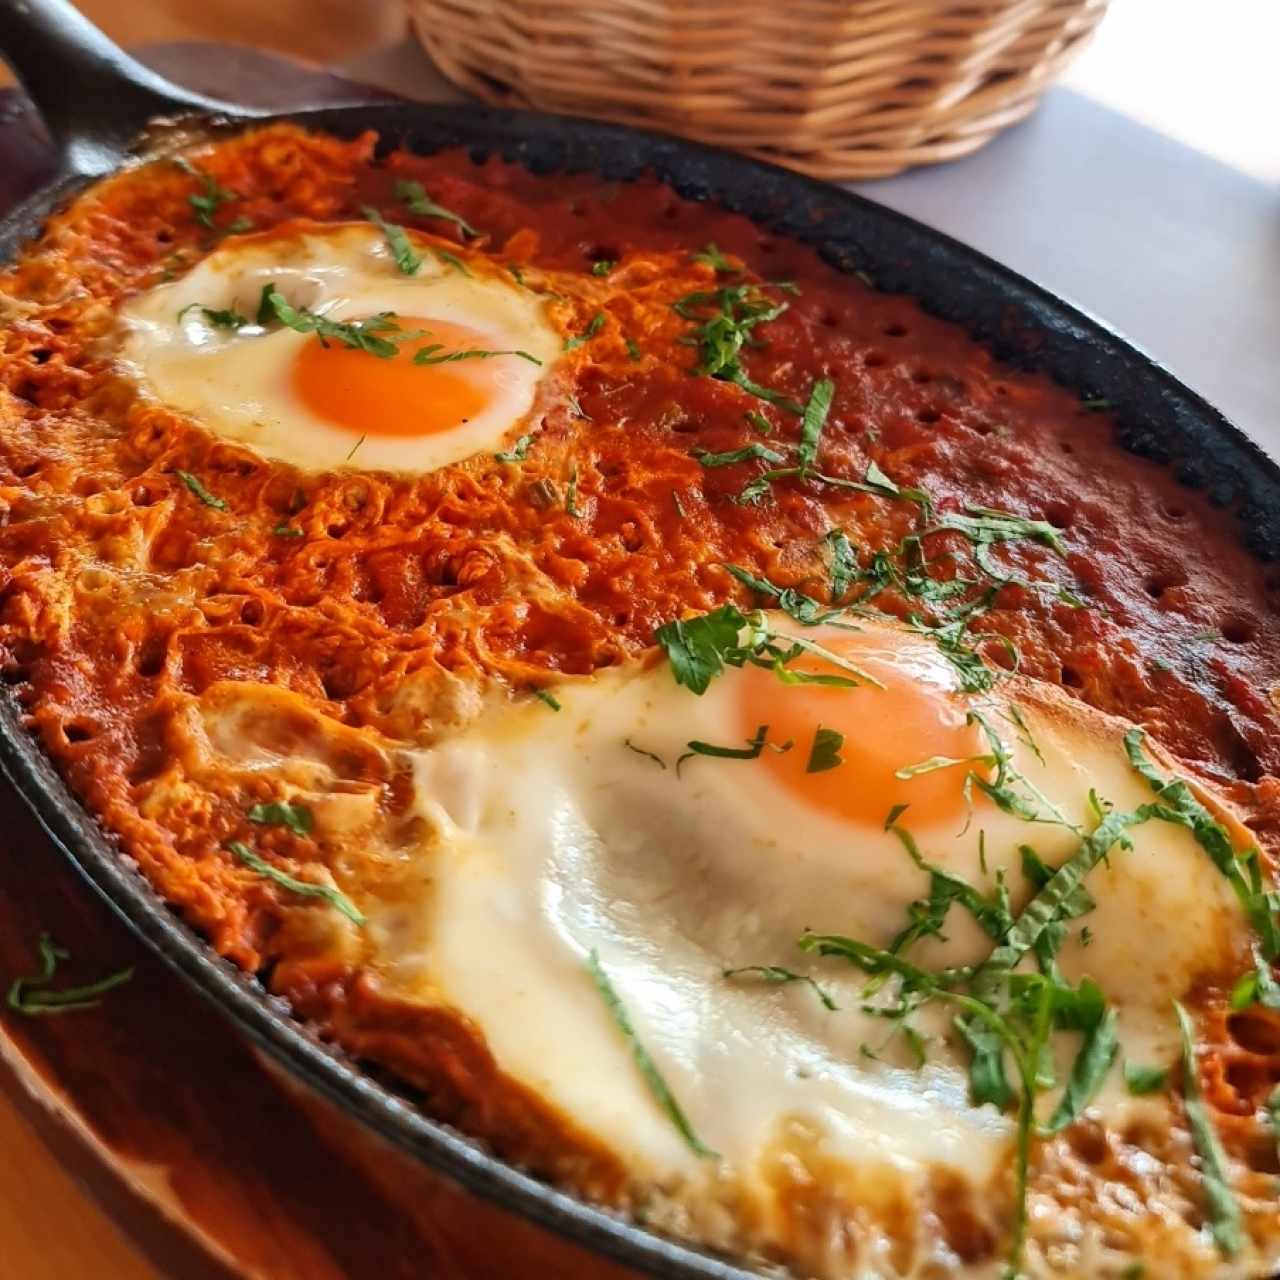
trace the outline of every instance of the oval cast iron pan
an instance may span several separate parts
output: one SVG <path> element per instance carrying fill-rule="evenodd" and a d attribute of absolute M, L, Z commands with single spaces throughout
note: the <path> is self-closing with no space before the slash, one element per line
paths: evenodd
<path fill-rule="evenodd" d="M 716 202 L 781 234 L 808 242 L 839 270 L 865 272 L 881 290 L 911 295 L 933 314 L 960 324 L 1009 364 L 1046 373 L 1083 396 L 1106 398 L 1114 408 L 1121 447 L 1172 467 L 1179 479 L 1238 511 L 1245 543 L 1264 559 L 1280 558 L 1280 468 L 1208 403 L 1103 324 L 957 241 L 856 195 L 764 163 L 670 137 L 567 117 L 463 105 L 375 104 L 267 114 L 203 97 L 175 86 L 124 54 L 64 0 L 0 0 L 0 50 L 39 109 L 58 151 L 58 169 L 46 185 L 0 221 L 0 261 L 10 260 L 49 215 L 89 182 L 129 162 L 146 125 L 156 119 L 187 120 L 223 131 L 258 122 L 287 121 L 346 138 L 376 129 L 384 151 L 400 146 L 424 153 L 457 146 L 499 155 L 536 172 L 596 172 L 605 180 L 626 181 L 650 170 L 687 198 Z M 427 1117 L 300 1026 L 254 979 L 215 956 L 204 941 L 172 913 L 69 791 L 21 721 L 12 698 L 0 698 L 0 765 L 61 851 L 135 933 L 292 1074 L 377 1132 L 459 1185 L 600 1255 L 667 1280 L 749 1280 L 750 1271 L 654 1235 L 523 1174 L 455 1131 Z"/>

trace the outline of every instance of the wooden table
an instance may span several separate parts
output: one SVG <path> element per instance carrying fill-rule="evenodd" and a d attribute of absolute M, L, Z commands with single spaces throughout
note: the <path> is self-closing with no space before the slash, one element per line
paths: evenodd
<path fill-rule="evenodd" d="M 75 5 L 113 40 L 125 48 L 165 42 L 204 41 L 240 45 L 279 53 L 323 67 L 395 41 L 407 26 L 402 0 L 260 0 L 74 0 Z"/>

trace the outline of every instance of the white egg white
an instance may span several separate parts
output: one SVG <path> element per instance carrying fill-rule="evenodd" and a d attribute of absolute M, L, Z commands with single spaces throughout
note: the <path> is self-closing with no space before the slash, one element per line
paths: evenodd
<path fill-rule="evenodd" d="M 432 898 L 417 918 L 399 912 L 384 945 L 405 988 L 430 980 L 479 1021 L 502 1063 L 654 1174 L 698 1162 L 646 1089 L 586 973 L 585 958 L 595 949 L 704 1143 L 744 1170 L 790 1116 L 811 1118 L 853 1162 L 882 1160 L 900 1167 L 948 1163 L 981 1181 L 1010 1136 L 1007 1118 L 969 1103 L 967 1077 L 945 1036 L 950 1010 L 920 1015 L 919 1028 L 938 1037 L 932 1064 L 918 1074 L 899 1051 L 877 1064 L 860 1051 L 887 1040 L 886 1024 L 859 1011 L 864 976 L 837 960 L 814 961 L 795 948 L 803 931 L 842 933 L 883 948 L 904 925 L 911 901 L 927 896 L 927 878 L 883 827 L 853 828 L 820 812 L 807 812 L 750 761 L 697 757 L 674 769 L 689 740 L 741 742 L 730 710 L 732 670 L 698 699 L 660 667 L 639 675 L 610 674 L 561 693 L 559 714 L 538 705 L 502 717 L 420 756 L 415 773 L 418 794 L 440 833 Z M 1230 889 L 1185 828 L 1150 822 L 1132 832 L 1133 849 L 1094 870 L 1088 946 L 1070 940 L 1060 958 L 1067 977 L 1097 976 L 1119 1009 L 1123 1036 L 1136 1061 L 1172 1061 L 1178 1040 L 1168 1005 L 1244 926 Z M 1092 828 L 1089 789 L 1125 810 L 1151 800 L 1150 790 L 1129 766 L 1119 740 L 1049 704 L 1021 708 L 1043 762 L 1009 729 L 1013 763 L 1070 821 Z M 1003 873 L 1018 903 L 1028 897 L 1018 847 L 1028 842 L 1052 866 L 1075 850 L 1080 837 L 1064 826 L 1029 824 L 986 803 L 968 831 L 913 829 L 926 856 L 987 891 Z M 912 955 L 927 967 L 978 962 L 992 942 L 959 910 L 948 920 L 947 942 L 926 941 Z M 777 990 L 723 979 L 723 969 L 778 964 L 813 973 L 842 1008 L 832 1014 L 800 983 Z M 1112 1079 L 1101 1105 L 1127 1106 L 1122 1085 Z M 867 687 L 848 691 L 849 699 L 885 696 Z M 981 829 L 987 870 L 978 865 Z"/>
<path fill-rule="evenodd" d="M 562 342 L 544 315 L 545 302 L 494 271 L 466 273 L 419 244 L 421 264 L 414 275 L 401 273 L 381 231 L 362 223 L 230 239 L 177 281 L 152 288 L 131 300 L 120 313 L 119 360 L 122 373 L 155 399 L 195 419 L 213 432 L 305 469 L 327 469 L 347 464 L 372 469 L 425 472 L 487 450 L 496 452 L 532 407 L 538 384 L 561 352 Z M 316 338 L 279 325 L 220 328 L 206 317 L 204 308 L 256 319 L 261 290 L 272 282 L 288 302 L 339 322 L 382 314 L 436 318 L 480 333 L 488 350 L 527 352 L 535 361 L 512 357 L 450 364 L 451 374 L 482 379 L 488 401 L 483 409 L 451 430 L 409 437 L 378 434 L 376 420 L 358 433 L 320 417 L 301 401 L 290 384 L 291 370 L 302 345 Z"/>
<path fill-rule="evenodd" d="M 889 1022 L 864 1011 L 866 976 L 838 958 L 819 959 L 796 947 L 805 930 L 843 934 L 885 948 L 907 921 L 910 904 L 928 895 L 928 878 L 881 822 L 858 825 L 798 802 L 757 761 L 694 756 L 676 768 L 690 741 L 741 742 L 734 669 L 698 697 L 676 684 L 665 661 L 557 685 L 558 711 L 539 701 L 499 701 L 430 748 L 387 748 L 394 770 L 408 773 L 414 845 L 386 850 L 371 836 L 349 890 L 369 919 L 363 935 L 385 987 L 400 997 L 449 1001 L 481 1030 L 501 1067 L 620 1155 L 639 1183 L 661 1187 L 682 1205 L 679 1228 L 709 1233 L 704 1207 L 734 1202 L 766 1246 L 784 1208 L 771 1169 L 792 1150 L 819 1151 L 825 1171 L 844 1170 L 831 1192 L 834 1220 L 856 1219 L 858 1197 L 922 1190 L 939 1167 L 979 1194 L 1011 1159 L 1014 1115 L 971 1102 L 967 1053 L 953 1031 L 954 1009 L 935 1003 L 912 1018 L 928 1054 L 923 1068 Z M 1073 926 L 1058 959 L 1068 980 L 1095 977 L 1118 1013 L 1122 1058 L 1143 1065 L 1175 1065 L 1181 1052 L 1170 1001 L 1245 952 L 1247 925 L 1226 882 L 1186 828 L 1156 819 L 1139 825 L 1086 880 L 1096 907 Z M 1013 767 L 1066 822 L 1090 832 L 1099 820 L 1089 793 L 1128 812 L 1153 799 L 1123 751 L 1124 725 L 1028 681 L 1008 680 L 989 695 L 963 696 L 931 642 L 897 628 L 867 623 L 883 648 L 938 696 L 979 708 L 999 727 Z M 1056 822 L 1030 823 L 979 797 L 971 822 L 912 826 L 923 855 L 987 893 L 1003 878 L 1016 913 L 1032 896 L 1018 848 L 1029 843 L 1053 867 L 1077 850 L 1082 834 Z M 695 1153 L 654 1094 L 589 970 L 593 954 L 627 1009 L 636 1034 L 714 1160 Z M 961 909 L 953 909 L 943 938 L 918 941 L 909 956 L 925 968 L 980 963 L 994 944 Z M 1162 1116 L 1164 1103 L 1129 1096 L 1116 1061 L 1093 1105 L 1101 1123 L 1119 1128 L 1136 1112 Z M 210 738 L 257 770 L 265 762 L 224 708 L 211 718 Z M 725 970 L 776 965 L 812 976 L 837 1007 L 834 1011 L 803 981 L 773 986 Z M 1077 1033 L 1060 1033 L 1055 1048 L 1059 1091 L 1080 1043 Z M 866 684 L 841 695 L 853 700 L 893 696 Z M 307 748 L 293 741 L 286 767 L 296 769 Z"/>

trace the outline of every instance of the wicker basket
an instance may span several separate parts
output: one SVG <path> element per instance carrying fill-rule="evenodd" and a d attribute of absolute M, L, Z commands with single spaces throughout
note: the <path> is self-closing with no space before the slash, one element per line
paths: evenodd
<path fill-rule="evenodd" d="M 1031 111 L 1039 95 L 1102 18 L 1108 0 L 972 0 L 968 4 L 926 0 L 407 0 L 414 30 L 445 75 L 485 100 L 647 126 L 740 149 L 822 178 L 868 178 L 967 154 Z"/>

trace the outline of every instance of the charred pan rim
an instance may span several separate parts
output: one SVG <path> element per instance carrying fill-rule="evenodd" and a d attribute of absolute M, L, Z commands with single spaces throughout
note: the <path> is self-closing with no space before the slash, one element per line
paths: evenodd
<path fill-rule="evenodd" d="M 1246 546 L 1265 560 L 1280 558 L 1280 468 L 1223 415 L 1113 330 L 984 255 L 875 202 L 771 165 L 663 135 L 567 117 L 466 106 L 432 107 L 394 104 L 335 108 L 211 122 L 215 135 L 259 124 L 289 122 L 349 139 L 368 129 L 380 133 L 379 156 L 400 146 L 422 154 L 462 146 L 478 160 L 494 153 L 537 174 L 590 172 L 612 181 L 629 181 L 650 171 L 687 199 L 710 202 L 744 215 L 772 233 L 806 242 L 843 273 L 862 272 L 881 290 L 910 295 L 932 314 L 962 326 L 999 358 L 1019 369 L 1043 372 L 1083 397 L 1106 399 L 1116 419 L 1119 446 L 1170 468 L 1180 482 L 1204 490 L 1216 505 L 1235 507 Z M 759 1273 L 661 1237 L 525 1174 L 450 1127 L 432 1120 L 310 1032 L 254 979 L 215 955 L 201 937 L 174 914 L 74 797 L 21 720 L 21 710 L 11 694 L 0 697 L 0 766 L 55 844 L 139 938 L 299 1078 L 380 1135 L 467 1190 L 618 1262 L 668 1280 L 745 1280 Z M 49 215 L 90 180 L 65 173 L 0 221 L 0 261 L 9 261 Z"/>

